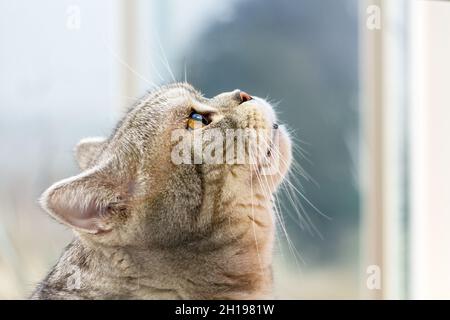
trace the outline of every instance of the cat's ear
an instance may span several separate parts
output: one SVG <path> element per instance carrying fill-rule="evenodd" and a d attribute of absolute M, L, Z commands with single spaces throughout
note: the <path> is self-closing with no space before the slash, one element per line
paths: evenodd
<path fill-rule="evenodd" d="M 81 170 L 85 170 L 88 168 L 103 149 L 106 144 L 106 138 L 100 137 L 91 137 L 82 139 L 74 148 L 75 157 Z"/>
<path fill-rule="evenodd" d="M 79 231 L 96 234 L 111 230 L 112 228 L 110 217 L 112 212 L 123 199 L 118 190 L 117 183 L 111 182 L 111 176 L 104 170 L 95 167 L 85 171 L 78 175 L 63 180 L 54 184 L 44 192 L 40 200 L 42 207 L 52 216 L 59 221 Z"/>

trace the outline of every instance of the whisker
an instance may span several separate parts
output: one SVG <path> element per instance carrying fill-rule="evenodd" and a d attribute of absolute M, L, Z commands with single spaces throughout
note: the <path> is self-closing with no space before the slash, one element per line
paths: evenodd
<path fill-rule="evenodd" d="M 293 209 L 297 212 L 298 217 L 300 220 L 300 227 L 302 227 L 303 223 L 307 226 L 309 231 L 312 236 L 314 231 L 322 240 L 323 236 L 314 224 L 307 213 L 303 205 L 295 196 L 296 193 L 300 195 L 309 205 L 323 216 L 330 219 L 327 215 L 324 214 L 308 200 L 300 190 L 289 180 L 291 174 L 290 171 L 281 184 L 285 189 L 288 199 L 292 205 Z M 270 150 L 277 154 L 279 160 L 280 160 L 287 166 L 279 151 L 275 147 Z M 262 142 L 266 144 L 266 148 L 270 148 L 270 147 L 266 141 Z M 287 210 L 288 214 L 291 210 Z M 298 221 L 295 218 L 294 221 Z"/>
<path fill-rule="evenodd" d="M 297 259 L 299 258 L 303 264 L 306 264 L 303 258 L 291 240 L 284 224 L 284 220 L 277 206 L 280 202 L 276 202 L 274 207 L 273 207 L 276 219 L 274 220 L 278 223 L 276 226 L 281 229 L 286 239 L 288 246 L 289 250 L 294 257 L 297 267 L 300 268 L 299 264 Z M 272 199 L 272 194 L 269 187 L 266 174 L 264 178 L 266 182 L 265 184 L 262 182 L 261 175 L 257 170 L 256 175 L 261 188 L 264 189 L 263 193 L 268 194 L 268 198 Z M 273 179 L 271 176 L 272 183 L 273 185 Z M 276 198 L 277 196 L 275 193 L 274 195 Z"/>
<path fill-rule="evenodd" d="M 160 57 L 161 62 L 164 64 L 168 71 L 173 81 L 176 82 L 176 79 L 173 73 L 166 55 L 165 51 L 158 35 L 156 35 L 156 37 L 160 51 L 162 55 L 162 60 Z"/>
<path fill-rule="evenodd" d="M 155 83 L 146 78 L 141 74 L 138 72 L 122 59 L 119 56 L 115 51 L 106 44 L 105 43 L 106 47 L 110 53 L 116 60 L 130 71 L 136 76 L 145 82 L 152 87 L 156 88 L 157 87 L 158 87 Z"/>
<path fill-rule="evenodd" d="M 153 61 L 154 60 L 146 58 L 150 63 L 152 69 L 154 70 L 158 77 L 162 82 L 162 83 L 166 82 L 166 81 L 159 71 L 158 69 L 153 62 Z"/>
<path fill-rule="evenodd" d="M 253 222 L 252 224 L 253 232 L 255 243 L 256 248 L 257 252 L 258 260 L 261 271 L 261 273 L 265 273 L 264 272 L 262 265 L 262 262 L 260 254 L 258 242 L 256 232 L 255 224 Z M 252 208 L 251 213 L 252 211 L 252 218 L 255 219 L 254 208 L 253 190 L 252 177 L 252 171 L 250 171 L 250 178 L 251 196 L 251 200 Z"/>

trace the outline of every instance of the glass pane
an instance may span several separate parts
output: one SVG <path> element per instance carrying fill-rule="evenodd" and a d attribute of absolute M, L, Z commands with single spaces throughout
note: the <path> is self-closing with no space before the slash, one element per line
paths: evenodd
<path fill-rule="evenodd" d="M 257 96 L 267 97 L 277 103 L 280 118 L 291 130 L 297 148 L 295 158 L 299 167 L 293 170 L 290 179 L 279 195 L 284 222 L 292 248 L 288 244 L 281 229 L 278 234 L 279 242 L 275 272 L 278 287 L 277 292 L 280 298 L 357 298 L 360 284 L 359 254 L 359 229 L 360 215 L 358 177 L 358 147 L 359 143 L 358 124 L 358 1 L 325 1 L 304 0 L 300 1 L 238 1 L 230 5 L 228 18 L 211 21 L 180 56 L 180 72 L 185 62 L 188 80 L 208 96 L 213 96 L 219 92 L 239 88 Z M 182 37 L 191 37 L 188 30 Z"/>
<path fill-rule="evenodd" d="M 119 114 L 114 108 L 113 100 L 118 98 L 112 91 L 114 79 L 111 70 L 113 58 L 104 41 L 98 41 L 109 37 L 113 29 L 110 8 L 103 6 L 102 2 L 85 1 L 79 5 L 71 6 L 63 2 L 47 1 L 38 2 L 28 1 L 0 1 L 0 210 L 0 298 L 26 298 L 55 262 L 72 236 L 71 232 L 49 217 L 40 209 L 37 200 L 43 191 L 54 182 L 79 172 L 73 157 L 72 149 L 82 136 L 107 135 Z M 76 13 L 81 10 L 81 23 L 79 27 L 68 18 Z"/>
<path fill-rule="evenodd" d="M 149 34 L 136 32 L 136 42 L 142 41 L 151 43 L 150 58 L 137 50 L 133 61 L 121 61 L 110 44 L 122 36 L 118 17 L 122 13 L 116 7 L 129 2 L 107 2 L 79 1 L 80 5 L 73 7 L 53 1 L 0 1 L 0 142 L 2 146 L 0 161 L 0 298 L 24 298 L 48 270 L 72 235 L 66 228 L 47 218 L 35 201 L 51 183 L 77 173 L 71 150 L 81 137 L 107 134 L 119 117 L 117 100 L 125 98 L 116 91 L 123 69 L 133 69 L 157 82 L 164 82 L 155 74 L 157 69 L 165 81 L 170 81 L 170 72 L 181 81 L 184 77 L 207 96 L 238 88 L 277 103 L 280 118 L 290 129 L 296 145 L 296 160 L 299 166 L 291 175 L 289 185 L 279 193 L 280 208 L 290 243 L 279 229 L 274 272 L 278 298 L 358 298 L 359 278 L 359 232 L 360 210 L 357 155 L 359 142 L 358 85 L 358 0 L 302 0 L 298 1 L 236 0 L 211 3 L 207 1 L 188 2 L 175 0 L 155 2 L 135 16 L 137 29 L 150 28 L 153 38 L 139 38 Z M 81 14 L 81 24 L 69 19 L 78 9 Z M 133 74 L 141 89 L 149 86 L 138 75 Z M 168 68 L 164 55 L 173 70 Z"/>

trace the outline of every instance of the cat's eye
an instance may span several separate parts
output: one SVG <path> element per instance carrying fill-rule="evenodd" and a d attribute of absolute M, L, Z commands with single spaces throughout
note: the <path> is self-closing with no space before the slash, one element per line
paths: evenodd
<path fill-rule="evenodd" d="M 189 130 L 193 130 L 201 128 L 209 124 L 209 122 L 210 122 L 206 116 L 195 112 L 192 112 L 189 117 L 187 125 L 187 129 Z"/>

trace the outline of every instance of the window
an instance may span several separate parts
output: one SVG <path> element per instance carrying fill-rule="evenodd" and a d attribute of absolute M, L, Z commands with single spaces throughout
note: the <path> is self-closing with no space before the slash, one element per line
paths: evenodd
<path fill-rule="evenodd" d="M 153 86 L 176 80 L 187 80 L 208 96 L 237 88 L 277 103 L 280 119 L 290 127 L 296 143 L 296 159 L 302 169 L 293 172 L 286 190 L 278 195 L 286 230 L 279 230 L 275 256 L 276 295 L 289 299 L 336 298 L 449 298 L 450 278 L 446 273 L 450 268 L 449 246 L 450 207 L 447 182 L 450 178 L 448 138 L 450 65 L 447 58 L 450 54 L 449 41 L 450 5 L 447 1 L 327 0 L 276 1 L 264 0 L 194 1 L 98 1 L 78 0 L 70 4 L 44 1 L 37 4 L 32 1 L 0 1 L 0 153 L 0 298 L 24 298 L 52 265 L 71 236 L 68 230 L 47 218 L 36 202 L 41 192 L 53 182 L 77 173 L 71 149 L 82 137 L 108 135 L 123 110 Z"/>

